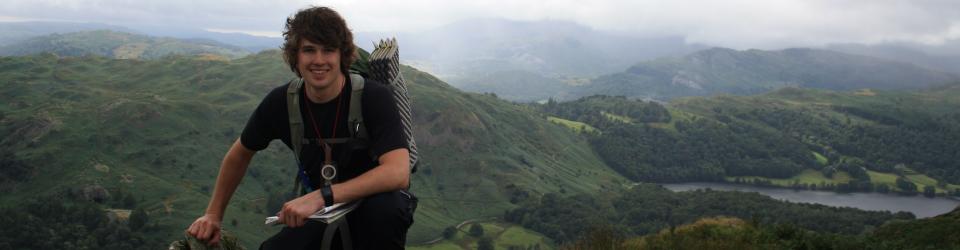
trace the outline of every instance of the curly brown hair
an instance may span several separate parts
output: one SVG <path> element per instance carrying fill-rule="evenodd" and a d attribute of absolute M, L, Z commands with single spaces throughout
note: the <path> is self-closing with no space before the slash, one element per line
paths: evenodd
<path fill-rule="evenodd" d="M 310 7 L 299 11 L 293 16 L 287 18 L 284 33 L 283 31 L 284 43 L 281 48 L 284 53 L 284 59 L 294 73 L 301 76 L 297 68 L 297 55 L 300 45 L 301 38 L 306 39 L 311 42 L 330 48 L 339 49 L 341 53 L 341 59 L 340 66 L 341 70 L 344 74 L 348 74 L 350 65 L 357 59 L 357 50 L 353 40 L 352 32 L 348 28 L 344 19 L 335 11 L 327 7 Z"/>

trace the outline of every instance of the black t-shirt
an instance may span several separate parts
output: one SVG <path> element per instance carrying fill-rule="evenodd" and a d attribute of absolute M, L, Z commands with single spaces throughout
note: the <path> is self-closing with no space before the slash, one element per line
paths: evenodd
<path fill-rule="evenodd" d="M 343 181 L 357 176 L 379 165 L 377 159 L 383 154 L 395 149 L 408 148 L 407 140 L 403 132 L 401 120 L 391 91 L 381 83 L 366 78 L 362 94 L 362 113 L 365 126 L 369 136 L 368 148 L 351 152 L 347 148 L 347 144 L 333 144 L 332 157 L 338 168 L 338 180 Z M 241 135 L 241 142 L 246 148 L 257 151 L 266 148 L 273 139 L 281 139 L 291 150 L 290 131 L 286 99 L 288 83 L 271 90 L 250 117 Z M 323 139 L 349 137 L 348 118 L 352 86 L 348 76 L 346 82 L 339 96 L 327 103 L 319 104 L 308 101 L 301 88 L 299 99 L 301 115 L 304 125 L 304 138 L 316 139 L 318 129 Z M 315 189 L 319 187 L 320 181 L 319 170 L 322 165 L 324 154 L 322 148 L 314 143 L 303 145 L 301 154 L 302 164 L 306 168 Z M 336 120 L 336 136 L 331 137 Z M 310 110 L 313 114 L 311 118 Z"/>

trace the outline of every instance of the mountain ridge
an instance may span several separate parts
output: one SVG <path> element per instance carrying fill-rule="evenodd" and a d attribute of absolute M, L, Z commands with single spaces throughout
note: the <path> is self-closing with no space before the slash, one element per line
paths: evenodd
<path fill-rule="evenodd" d="M 960 80 L 957 75 L 930 70 L 906 63 L 824 50 L 803 48 L 788 49 L 775 51 L 753 50 L 740 51 L 723 48 L 714 48 L 700 51 L 681 57 L 662 58 L 637 64 L 623 72 L 599 77 L 575 91 L 577 97 L 597 94 L 624 95 L 632 98 L 669 99 L 684 96 L 701 96 L 724 93 L 733 94 L 755 94 L 786 86 L 798 86 L 839 90 L 847 90 L 863 88 L 894 89 L 921 88 L 950 83 Z"/>
<path fill-rule="evenodd" d="M 158 37 L 108 30 L 93 30 L 60 34 L 56 33 L 28 38 L 19 42 L 0 47 L 0 56 L 20 56 L 39 53 L 51 53 L 61 56 L 76 56 L 95 55 L 120 59 L 153 59 L 176 54 L 187 54 L 191 55 L 206 54 L 211 55 L 211 58 L 234 59 L 250 54 L 244 49 L 206 39 L 181 39 L 165 37 Z"/>

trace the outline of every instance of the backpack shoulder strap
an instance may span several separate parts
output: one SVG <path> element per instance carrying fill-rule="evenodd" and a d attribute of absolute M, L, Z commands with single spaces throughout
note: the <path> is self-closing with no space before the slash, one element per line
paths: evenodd
<path fill-rule="evenodd" d="M 299 98 L 300 89 L 303 84 L 303 80 L 299 78 L 290 81 L 286 92 L 288 115 L 288 119 L 290 127 L 290 142 L 294 152 L 293 152 L 299 165 L 300 162 L 300 154 L 303 144 L 302 140 L 304 131 L 303 122 L 300 111 Z"/>
<path fill-rule="evenodd" d="M 348 117 L 350 133 L 352 138 L 359 139 L 362 141 L 366 141 L 368 137 L 366 128 L 364 124 L 362 112 L 362 94 L 364 86 L 364 79 L 360 74 L 351 73 L 350 76 L 352 89 L 351 94 L 350 104 Z"/>

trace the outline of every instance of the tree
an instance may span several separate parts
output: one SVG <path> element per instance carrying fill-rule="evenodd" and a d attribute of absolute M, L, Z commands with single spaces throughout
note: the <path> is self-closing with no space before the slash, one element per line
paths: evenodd
<path fill-rule="evenodd" d="M 141 207 L 134 210 L 131 214 L 128 220 L 128 224 L 131 230 L 138 230 L 142 228 L 142 227 L 146 225 L 149 219 L 148 215 L 142 207 Z"/>
<path fill-rule="evenodd" d="M 897 187 L 901 189 L 903 193 L 908 194 L 916 194 L 917 190 L 916 184 L 913 183 L 909 181 L 902 177 L 898 177 L 896 181 L 896 183 Z"/>
<path fill-rule="evenodd" d="M 876 184 L 875 188 L 876 192 L 881 193 L 889 193 L 890 189 L 890 187 L 886 184 Z"/>
<path fill-rule="evenodd" d="M 495 249 L 494 246 L 492 239 L 489 237 L 484 237 L 480 239 L 478 243 L 478 250 L 493 250 Z"/>
<path fill-rule="evenodd" d="M 443 232 L 443 238 L 446 239 L 452 239 L 455 235 L 456 237 L 457 230 L 454 226 L 450 226 L 446 228 L 445 228 Z"/>
<path fill-rule="evenodd" d="M 137 204 L 137 202 L 133 194 L 125 194 L 122 201 L 123 205 L 123 207 L 128 209 L 131 208 L 135 207 Z"/>
<path fill-rule="evenodd" d="M 478 223 L 474 223 L 469 230 L 469 234 L 472 236 L 476 237 L 480 237 L 484 235 L 484 231 L 482 226 Z"/>
<path fill-rule="evenodd" d="M 936 191 L 934 187 L 929 185 L 928 185 L 924 187 L 924 193 L 923 191 L 924 196 L 929 197 L 931 198 L 936 196 Z"/>

